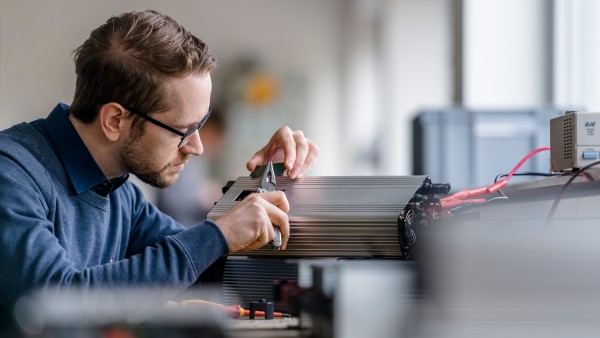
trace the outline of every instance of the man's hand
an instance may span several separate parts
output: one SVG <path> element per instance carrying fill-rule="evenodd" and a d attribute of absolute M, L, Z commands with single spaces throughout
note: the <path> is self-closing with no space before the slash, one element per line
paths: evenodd
<path fill-rule="evenodd" d="M 285 126 L 277 130 L 270 140 L 267 145 L 255 153 L 251 160 L 247 162 L 247 169 L 253 171 L 258 166 L 266 163 L 270 160 L 274 162 L 284 162 L 285 167 L 290 178 L 295 178 L 300 176 L 306 172 L 316 161 L 319 151 L 318 147 L 310 140 L 306 138 L 301 130 L 292 131 L 289 127 Z"/>
<path fill-rule="evenodd" d="M 277 225 L 280 228 L 282 237 L 282 244 L 281 249 L 285 250 L 289 237 L 290 231 L 288 215 L 289 209 L 289 204 L 285 194 L 281 191 L 274 191 L 257 194 L 252 194 L 247 197 L 236 205 L 224 215 L 214 221 L 219 227 L 227 240 L 231 252 L 254 250 L 263 246 L 274 239 L 274 232 L 273 225 Z"/>

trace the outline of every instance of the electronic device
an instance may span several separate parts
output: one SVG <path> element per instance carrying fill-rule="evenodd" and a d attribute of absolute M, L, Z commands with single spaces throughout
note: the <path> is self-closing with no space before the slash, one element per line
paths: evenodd
<path fill-rule="evenodd" d="M 581 168 L 596 161 L 600 160 L 600 112 L 567 112 L 562 116 L 551 119 L 550 124 L 551 166 L 551 171 L 557 172 L 562 171 L 566 171 Z"/>
<path fill-rule="evenodd" d="M 290 205 L 289 220 L 292 231 L 286 250 L 274 251 L 267 247 L 248 252 L 234 253 L 224 262 L 221 281 L 226 302 L 239 303 L 246 307 L 252 301 L 262 299 L 275 300 L 275 310 L 295 314 L 293 310 L 285 307 L 285 303 L 275 297 L 273 287 L 276 282 L 298 282 L 302 285 L 302 277 L 307 265 L 316 264 L 316 262 L 367 261 L 373 264 L 380 260 L 399 261 L 409 259 L 415 250 L 420 229 L 426 227 L 430 218 L 430 211 L 439 200 L 433 195 L 446 194 L 450 191 L 450 184 L 435 184 L 425 175 L 415 176 L 313 176 L 301 177 L 293 180 L 284 176 L 277 177 L 276 190 L 284 191 Z M 250 194 L 255 193 L 261 183 L 260 174 L 255 177 L 241 177 L 224 187 L 224 194 L 208 214 L 208 219 L 217 219 Z"/>
<path fill-rule="evenodd" d="M 415 236 L 412 226 L 414 205 L 410 203 L 416 196 L 449 192 L 449 185 L 440 185 L 440 190 L 431 190 L 437 184 L 432 184 L 427 175 L 415 176 L 337 176 L 303 177 L 294 180 L 282 176 L 277 178 L 277 190 L 284 190 L 290 205 L 289 220 L 293 233 L 287 244 L 287 250 L 279 252 L 265 248 L 242 254 L 247 256 L 298 257 L 376 257 L 405 258 L 409 257 L 414 246 Z M 207 219 L 216 219 L 224 214 L 248 195 L 256 192 L 261 180 L 250 177 L 240 177 L 231 185 L 209 213 Z"/>

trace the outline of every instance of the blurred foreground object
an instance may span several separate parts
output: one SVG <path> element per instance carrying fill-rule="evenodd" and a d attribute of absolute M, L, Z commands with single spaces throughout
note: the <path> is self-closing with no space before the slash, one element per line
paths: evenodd
<path fill-rule="evenodd" d="M 418 337 L 574 337 L 595 337 L 600 329 L 600 256 L 600 186 L 595 176 L 582 177 L 566 191 L 550 228 L 545 221 L 552 204 L 568 177 L 554 177 L 507 188 L 505 192 L 510 199 L 497 203 L 469 209 L 444 220 L 444 224 L 424 238 L 419 273 L 423 296 L 418 310 L 419 318 L 417 327 Z"/>
<path fill-rule="evenodd" d="M 368 260 L 342 259 L 338 260 L 300 260 L 299 282 L 281 283 L 277 287 L 280 300 L 294 313 L 300 313 L 300 326 L 304 337 L 321 338 L 361 338 L 366 337 L 395 338 L 404 336 L 412 325 L 413 311 L 417 298 L 415 291 L 414 270 L 410 261 L 372 259 Z"/>
<path fill-rule="evenodd" d="M 168 288 L 114 289 L 76 289 L 46 289 L 21 298 L 15 308 L 15 317 L 25 337 L 160 337 L 195 337 L 218 338 L 226 337 L 223 322 L 223 313 L 218 309 L 210 307 L 184 307 L 173 305 L 167 300 L 176 293 Z M 216 297 L 213 292 L 190 292 L 186 297 Z"/>

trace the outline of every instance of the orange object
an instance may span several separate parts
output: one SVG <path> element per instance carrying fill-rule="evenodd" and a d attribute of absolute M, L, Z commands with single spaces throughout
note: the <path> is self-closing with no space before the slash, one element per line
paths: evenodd
<path fill-rule="evenodd" d="M 245 97 L 246 103 L 256 106 L 266 106 L 272 104 L 276 100 L 279 88 L 278 89 L 278 84 L 274 77 L 266 73 L 256 74 L 249 77 L 247 81 L 246 80 Z"/>
<path fill-rule="evenodd" d="M 238 319 L 244 316 L 250 316 L 250 310 L 244 309 L 239 304 L 233 305 L 225 305 L 204 300 L 188 300 L 180 303 L 180 305 L 188 306 L 189 305 L 206 305 L 219 306 L 234 319 Z M 291 315 L 278 312 L 274 312 L 274 317 L 290 317 Z M 255 316 L 264 317 L 265 315 L 264 311 L 255 311 Z"/>

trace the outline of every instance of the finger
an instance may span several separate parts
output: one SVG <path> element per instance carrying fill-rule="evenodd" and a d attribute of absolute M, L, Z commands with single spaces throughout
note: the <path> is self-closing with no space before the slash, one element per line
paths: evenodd
<path fill-rule="evenodd" d="M 260 194 L 252 194 L 237 204 L 224 215 L 215 220 L 216 225 L 220 228 L 228 242 L 231 252 L 252 250 L 265 246 L 273 237 L 272 221 L 265 208 L 279 209 L 279 208 L 262 198 Z M 280 190 L 279 192 L 264 193 L 266 194 L 284 194 Z M 278 200 L 278 198 L 273 199 Z"/>
<path fill-rule="evenodd" d="M 264 164 L 266 161 L 266 147 L 263 147 L 262 149 L 256 152 L 252 158 L 248 161 L 246 165 L 247 169 L 251 172 L 255 170 L 257 166 Z"/>
<path fill-rule="evenodd" d="M 296 144 L 294 138 L 293 131 L 288 127 L 286 126 L 279 129 L 274 136 L 274 142 L 280 146 L 283 151 L 284 155 L 284 164 L 287 171 L 290 172 L 293 170 L 296 159 Z"/>
<path fill-rule="evenodd" d="M 290 235 L 290 231 L 289 220 L 288 215 L 275 205 L 266 202 L 265 209 L 270 220 L 271 226 L 269 233 L 269 241 L 274 239 L 274 233 L 273 226 L 277 226 L 281 233 L 282 240 L 281 249 L 285 250 Z"/>
<path fill-rule="evenodd" d="M 309 146 L 306 138 L 301 130 L 298 130 L 293 133 L 294 141 L 295 141 L 296 157 L 293 168 L 291 171 L 289 176 L 293 179 L 296 178 L 302 169 L 309 150 Z"/>
<path fill-rule="evenodd" d="M 259 211 L 255 219 L 257 223 L 258 227 L 255 229 L 256 233 L 253 240 L 244 247 L 241 251 L 251 251 L 260 248 L 264 246 L 273 238 L 273 234 L 271 234 L 273 231 L 270 218 L 266 208 L 273 208 L 273 205 L 272 205 L 261 198 L 254 198 L 259 196 L 256 196 L 245 199 L 247 200 L 249 199 L 254 200 L 250 203 L 256 203 Z"/>
<path fill-rule="evenodd" d="M 312 165 L 316 163 L 319 152 L 320 151 L 316 144 L 310 140 L 307 139 L 308 146 L 309 148 L 308 153 L 300 171 L 298 174 L 298 177 L 302 176 L 302 175 L 312 167 Z"/>
<path fill-rule="evenodd" d="M 289 202 L 284 192 L 280 191 L 275 191 L 271 192 L 267 192 L 259 194 L 259 196 L 271 204 L 275 206 L 281 210 L 285 213 L 289 213 Z"/>
<path fill-rule="evenodd" d="M 289 211 L 289 202 L 285 194 L 281 191 L 275 191 L 273 192 L 268 192 L 257 195 L 262 198 L 266 202 L 265 209 L 272 224 L 278 226 L 281 232 L 282 238 L 281 250 L 285 250 L 290 235 L 289 218 L 287 214 Z M 274 232 L 269 234 L 271 235 L 270 240 L 274 238 Z"/>
<path fill-rule="evenodd" d="M 285 251 L 290 232 L 288 215 L 285 212 L 275 205 L 270 203 L 261 197 L 271 193 L 264 193 L 260 194 L 254 194 L 246 199 L 251 198 L 260 204 L 262 211 L 257 219 L 258 223 L 260 224 L 258 232 L 254 240 L 239 251 L 251 251 L 263 247 L 275 238 L 274 226 L 278 227 L 281 233 L 281 249 Z"/>
<path fill-rule="evenodd" d="M 273 235 L 269 235 L 269 228 L 271 227 L 266 226 L 264 230 L 260 234 L 260 235 L 254 242 L 250 244 L 242 250 L 240 251 L 252 251 L 260 248 L 265 246 L 269 241 L 270 240 L 268 239 L 273 237 Z M 268 224 L 269 222 L 268 221 L 264 224 Z M 272 232 L 272 227 L 270 231 Z"/>

